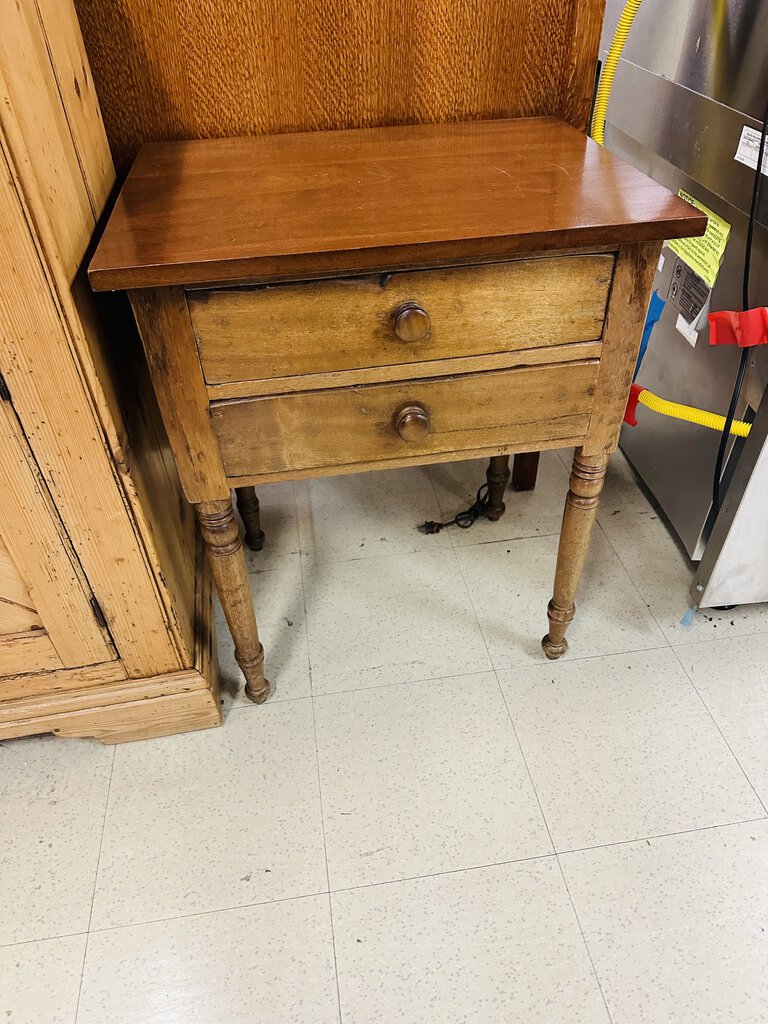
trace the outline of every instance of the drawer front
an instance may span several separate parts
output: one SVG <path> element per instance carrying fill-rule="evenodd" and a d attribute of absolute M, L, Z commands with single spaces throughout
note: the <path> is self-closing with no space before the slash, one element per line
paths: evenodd
<path fill-rule="evenodd" d="M 355 464 L 414 460 L 429 462 L 431 457 L 495 447 L 524 450 L 578 442 L 587 431 L 599 361 L 590 361 L 470 374 L 455 377 L 399 382 L 215 403 L 211 406 L 212 421 L 228 477 L 278 477 L 282 474 L 338 469 Z"/>
<path fill-rule="evenodd" d="M 613 255 L 598 254 L 535 259 L 487 265 L 235 290 L 188 292 L 188 303 L 206 381 L 211 384 L 399 364 L 596 340 L 601 337 L 614 261 Z"/>

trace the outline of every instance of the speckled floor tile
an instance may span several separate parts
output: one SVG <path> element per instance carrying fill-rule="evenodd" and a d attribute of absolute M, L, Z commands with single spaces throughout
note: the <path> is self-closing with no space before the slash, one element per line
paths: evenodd
<path fill-rule="evenodd" d="M 639 488 L 626 461 L 614 456 L 615 475 L 608 479 L 597 518 L 607 538 L 669 642 L 675 645 L 768 632 L 768 605 L 745 605 L 726 612 L 706 609 L 691 615 L 687 614 L 691 604 L 689 590 L 694 574 L 694 566 L 663 517 Z"/>
<path fill-rule="evenodd" d="M 70 741 L 47 736 L 4 741 L 0 746 L 0 901 L 0 945 L 79 932 L 87 930 L 114 750 L 94 741 Z"/>
<path fill-rule="evenodd" d="M 670 649 L 578 661 L 499 673 L 507 703 L 557 850 L 566 850 L 749 819 L 766 813 Z"/>
<path fill-rule="evenodd" d="M 360 885 L 546 854 L 553 850 L 494 673 L 395 686 L 316 698 L 315 711 L 331 889 Z"/>
<path fill-rule="evenodd" d="M 291 481 L 262 485 L 255 489 L 260 503 L 260 515 L 261 525 L 266 537 L 263 549 L 257 553 L 244 546 L 246 561 L 249 572 L 262 572 L 281 567 L 287 559 L 298 558 L 300 549 L 295 502 L 295 483 Z"/>
<path fill-rule="evenodd" d="M 508 1024 L 512 1021 L 539 1024 L 567 1021 L 571 1024 L 607 1024 L 608 1018 L 563 880 L 554 857 L 375 886 L 333 894 L 332 898 L 342 1013 L 345 1024 Z"/>
<path fill-rule="evenodd" d="M 611 455 L 598 511 L 598 519 L 603 526 L 615 520 L 617 524 L 634 515 L 643 516 L 656 511 L 658 503 L 651 493 L 644 487 L 621 450 L 617 450 Z M 573 453 L 559 452 L 570 470 Z"/>
<path fill-rule="evenodd" d="M 265 650 L 265 671 L 274 689 L 269 701 L 274 702 L 308 696 L 311 690 L 301 570 L 298 558 L 288 558 L 274 571 L 250 575 L 250 581 L 260 638 Z M 234 707 L 257 707 L 244 696 L 245 680 L 234 658 L 234 644 L 217 598 L 216 605 L 216 621 L 222 697 L 225 710 Z"/>
<path fill-rule="evenodd" d="M 75 1024 L 78 998 L 86 939 L 85 933 L 0 947 L 0 1019 L 6 1024 Z"/>
<path fill-rule="evenodd" d="M 302 555 L 313 561 L 350 560 L 390 554 L 400 554 L 422 550 L 431 552 L 451 545 L 446 535 L 427 536 L 418 529 L 426 520 L 440 520 L 440 510 L 426 466 L 299 481 L 296 485 L 299 530 Z"/>
<path fill-rule="evenodd" d="M 613 1020 L 622 1024 L 763 1024 L 768 1018 L 768 822 L 761 821 L 564 855 L 560 859 Z"/>
<path fill-rule="evenodd" d="M 320 892 L 327 888 L 311 701 L 307 699 L 260 706 L 257 713 L 239 712 L 229 716 L 223 728 L 130 744 L 117 749 L 95 898 L 92 927 L 99 928 L 159 919 Z"/>
<path fill-rule="evenodd" d="M 738 639 L 687 645 L 677 648 L 678 657 L 764 804 L 768 807 L 768 635 L 763 634 Z"/>
<path fill-rule="evenodd" d="M 536 489 L 528 492 L 516 492 L 508 485 L 504 498 L 506 509 L 504 516 L 495 523 L 481 518 L 469 529 L 451 528 L 448 532 L 455 548 L 496 541 L 551 534 L 559 534 L 565 498 L 568 487 L 568 475 L 556 452 L 544 451 L 541 455 Z M 488 459 L 432 465 L 429 471 L 436 488 L 443 519 L 448 520 L 469 507 L 475 500 L 477 489 L 484 483 Z"/>
<path fill-rule="evenodd" d="M 552 592 L 559 537 L 553 536 L 475 546 L 456 551 L 495 669 L 535 663 L 547 663 L 540 642 L 547 629 L 546 608 Z M 563 660 L 665 646 L 664 637 L 603 535 L 596 529 L 593 535 L 589 556 L 576 602 L 576 616 L 568 631 L 570 648 Z"/>
<path fill-rule="evenodd" d="M 338 1024 L 338 1004 L 334 972 L 333 947 L 328 897 L 324 895 L 94 933 L 90 934 L 77 1024 L 220 1024 Z"/>
<path fill-rule="evenodd" d="M 439 553 L 384 556 L 350 562 L 316 563 L 304 566 L 304 583 L 313 691 L 317 694 L 487 670 L 492 668 L 454 553 L 446 547 Z"/>

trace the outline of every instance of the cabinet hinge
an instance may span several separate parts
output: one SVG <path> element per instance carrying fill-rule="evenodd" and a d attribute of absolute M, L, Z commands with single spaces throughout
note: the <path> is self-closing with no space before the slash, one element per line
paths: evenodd
<path fill-rule="evenodd" d="M 0 371 L 0 400 L 11 402 L 11 394 L 4 377 Z"/>
<path fill-rule="evenodd" d="M 99 603 L 95 597 L 91 597 L 90 604 L 95 618 L 100 627 L 104 629 L 108 629 L 107 621 Z"/>

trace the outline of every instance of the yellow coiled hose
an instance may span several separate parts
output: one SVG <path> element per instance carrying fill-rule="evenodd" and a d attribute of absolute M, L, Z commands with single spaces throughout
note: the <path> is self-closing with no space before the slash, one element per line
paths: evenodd
<path fill-rule="evenodd" d="M 636 14 L 641 5 L 642 0 L 627 0 L 602 69 L 596 96 L 591 125 L 591 136 L 599 145 L 604 145 L 604 135 L 608 103 L 617 67 L 630 29 Z"/>
<path fill-rule="evenodd" d="M 725 425 L 725 417 L 714 413 L 663 399 L 646 390 L 641 390 L 638 395 L 637 401 L 660 414 L 691 422 L 721 432 Z M 751 424 L 735 419 L 731 424 L 730 433 L 737 436 L 745 438 L 749 435 Z"/>

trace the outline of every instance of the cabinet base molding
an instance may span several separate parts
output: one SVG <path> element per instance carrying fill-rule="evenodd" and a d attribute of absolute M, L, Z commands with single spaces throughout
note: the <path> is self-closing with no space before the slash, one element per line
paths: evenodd
<path fill-rule="evenodd" d="M 221 725 L 221 712 L 217 680 L 206 679 L 196 668 L 181 672 L 105 685 L 91 689 L 9 702 L 0 708 L 0 739 L 50 732 L 63 737 L 93 737 L 107 744 L 124 742 L 213 727 Z"/>
<path fill-rule="evenodd" d="M 126 674 L 120 661 L 48 673 L 48 682 L 39 674 L 16 677 L 16 698 L 0 701 L 0 740 L 43 733 L 66 737 L 93 737 L 107 745 L 214 727 L 221 725 L 221 711 L 210 571 L 199 549 L 196 591 L 196 625 L 194 667 L 144 678 L 120 678 Z M 27 689 L 21 685 L 26 677 Z"/>

